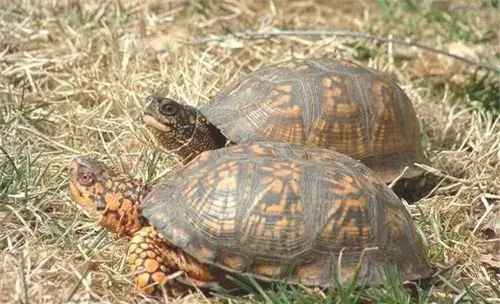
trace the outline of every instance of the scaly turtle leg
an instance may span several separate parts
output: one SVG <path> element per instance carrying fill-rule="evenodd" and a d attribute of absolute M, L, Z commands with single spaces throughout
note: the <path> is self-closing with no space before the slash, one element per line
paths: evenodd
<path fill-rule="evenodd" d="M 134 234 L 130 241 L 128 252 L 128 261 L 131 269 L 135 276 L 135 284 L 137 288 L 148 294 L 153 294 L 161 290 L 161 286 L 169 283 L 169 277 L 176 272 L 181 270 L 188 276 L 189 280 L 197 286 L 202 287 L 211 283 L 214 279 L 207 268 L 196 260 L 179 249 L 174 247 L 156 231 L 154 227 L 150 226 L 146 226 Z"/>

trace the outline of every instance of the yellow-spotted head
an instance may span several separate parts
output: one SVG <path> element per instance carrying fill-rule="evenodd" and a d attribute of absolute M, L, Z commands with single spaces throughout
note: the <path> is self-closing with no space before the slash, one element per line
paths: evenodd
<path fill-rule="evenodd" d="M 112 169 L 96 159 L 85 157 L 77 157 L 73 159 L 68 167 L 70 188 L 74 201 L 84 208 L 92 218 L 96 220 L 99 224 L 116 233 L 120 236 L 129 236 L 140 229 L 147 222 L 140 213 L 140 205 L 141 201 L 148 192 L 148 187 L 143 182 L 128 175 L 115 173 Z"/>

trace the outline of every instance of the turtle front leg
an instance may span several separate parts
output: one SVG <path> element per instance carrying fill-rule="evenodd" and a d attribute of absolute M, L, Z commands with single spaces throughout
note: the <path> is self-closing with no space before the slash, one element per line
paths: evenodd
<path fill-rule="evenodd" d="M 146 226 L 134 234 L 130 242 L 128 253 L 128 259 L 129 265 L 135 277 L 135 287 L 141 290 L 148 294 L 155 294 L 161 290 L 161 286 L 168 283 L 172 275 L 180 270 L 182 271 L 198 285 L 203 282 L 209 282 L 213 280 L 212 276 L 203 264 L 199 263 L 193 258 L 179 249 L 174 247 L 156 231 L 154 227 L 150 226 Z"/>

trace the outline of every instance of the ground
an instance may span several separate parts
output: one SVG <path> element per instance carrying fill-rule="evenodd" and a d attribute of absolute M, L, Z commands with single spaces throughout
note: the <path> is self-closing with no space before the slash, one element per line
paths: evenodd
<path fill-rule="evenodd" d="M 126 243 L 103 231 L 70 200 L 65 168 L 72 157 L 83 154 L 96 156 L 139 178 L 152 181 L 181 165 L 172 155 L 161 152 L 141 123 L 141 109 L 148 93 L 162 93 L 198 105 L 205 103 L 222 88 L 239 77 L 267 64 L 291 58 L 322 57 L 347 59 L 381 71 L 398 82 L 411 98 L 422 124 L 422 140 L 433 165 L 429 169 L 446 179 L 430 195 L 409 208 L 428 243 L 430 260 L 442 271 L 432 284 L 420 290 L 421 297 L 411 299 L 423 303 L 500 302 L 499 276 L 500 250 L 498 235 L 500 228 L 500 105 L 499 86 L 500 50 L 498 26 L 500 13 L 498 1 L 419 1 L 415 0 L 341 1 L 214 1 L 134 1 L 130 0 L 1 1 L 0 9 L 0 303 L 59 303 L 90 299 L 96 303 L 129 303 L 142 297 L 133 289 L 125 258 Z M 395 282 L 385 289 L 345 290 L 339 293 L 320 293 L 301 289 L 293 291 L 253 289 L 250 296 L 228 299 L 193 292 L 186 296 L 168 299 L 169 303 L 263 302 L 280 303 L 402 303 L 409 295 Z M 425 48 L 383 40 L 388 38 L 417 42 L 445 52 L 441 55 Z M 329 30 L 369 33 L 373 39 L 345 33 L 340 37 L 316 32 Z"/>

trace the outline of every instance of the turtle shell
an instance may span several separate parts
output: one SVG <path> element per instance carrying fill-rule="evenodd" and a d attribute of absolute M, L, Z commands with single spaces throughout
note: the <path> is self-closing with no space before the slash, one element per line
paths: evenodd
<path fill-rule="evenodd" d="M 380 175 L 385 182 L 391 182 L 407 165 L 408 169 L 403 177 L 408 178 L 417 176 L 424 172 L 413 163 L 430 164 L 424 154 L 420 139 L 420 129 L 416 114 L 408 97 L 396 83 L 381 74 L 350 62 L 325 59 L 308 59 L 287 61 L 265 67 L 249 75 L 220 93 L 208 104 L 199 109 L 230 141 L 237 143 L 248 143 L 262 141 L 286 142 L 308 146 L 332 149 L 350 156 L 361 161 Z"/>
<path fill-rule="evenodd" d="M 417 279 L 427 276 L 430 270 L 425 247 L 408 211 L 398 198 L 371 169 L 349 157 L 327 149 L 302 147 L 285 143 L 261 143 L 229 146 L 221 149 L 203 152 L 190 163 L 156 185 L 143 203 L 143 214 L 158 231 L 175 246 L 207 265 L 228 272 L 245 273 L 266 281 L 281 279 L 312 286 L 329 286 L 338 269 L 344 281 L 352 278 L 357 266 L 361 264 L 360 279 L 373 284 L 379 280 L 379 270 L 383 268 L 386 262 L 400 273 L 403 279 Z"/>

